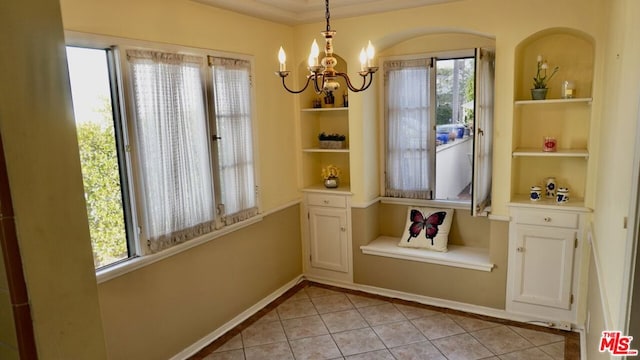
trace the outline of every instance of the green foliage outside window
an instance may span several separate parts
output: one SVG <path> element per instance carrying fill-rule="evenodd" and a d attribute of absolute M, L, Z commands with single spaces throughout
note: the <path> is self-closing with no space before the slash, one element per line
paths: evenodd
<path fill-rule="evenodd" d="M 121 193 L 120 180 L 111 107 L 109 101 L 105 100 L 103 107 L 97 111 L 104 116 L 101 121 L 81 121 L 77 123 L 77 130 L 85 195 L 92 244 L 94 256 L 94 264 L 96 268 L 103 266 L 127 257 L 128 254 Z"/>

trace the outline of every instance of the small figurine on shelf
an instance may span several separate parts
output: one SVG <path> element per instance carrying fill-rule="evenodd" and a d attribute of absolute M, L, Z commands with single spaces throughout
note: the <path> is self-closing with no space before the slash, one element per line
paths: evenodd
<path fill-rule="evenodd" d="M 343 94 L 343 107 L 348 107 L 348 94 L 346 90 L 345 90 Z"/>
<path fill-rule="evenodd" d="M 543 151 L 546 152 L 555 152 L 557 149 L 557 139 L 554 137 L 549 136 L 545 136 L 543 142 Z"/>
<path fill-rule="evenodd" d="M 329 108 L 334 107 L 335 102 L 335 98 L 332 91 L 326 91 L 325 94 L 324 98 L 323 107 L 327 107 Z"/>
<path fill-rule="evenodd" d="M 346 135 L 336 134 L 338 133 L 332 134 L 327 134 L 323 132 L 318 135 L 319 143 L 319 147 L 322 149 L 340 149 L 344 148 L 344 144 L 346 139 Z"/>
<path fill-rule="evenodd" d="M 315 108 L 321 108 L 322 106 L 322 100 L 318 95 L 317 97 L 313 99 L 312 103 L 312 107 Z"/>
<path fill-rule="evenodd" d="M 339 184 L 340 169 L 334 165 L 330 164 L 322 169 L 321 176 L 324 181 L 324 186 L 327 188 L 337 188 Z"/>

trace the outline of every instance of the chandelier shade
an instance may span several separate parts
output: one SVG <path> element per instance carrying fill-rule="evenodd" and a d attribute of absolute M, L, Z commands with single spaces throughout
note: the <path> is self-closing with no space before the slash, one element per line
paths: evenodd
<path fill-rule="evenodd" d="M 323 92 L 333 92 L 339 89 L 340 84 L 337 80 L 339 77 L 344 79 L 349 90 L 353 92 L 359 92 L 368 89 L 373 80 L 373 75 L 378 69 L 374 64 L 375 49 L 369 40 L 367 47 L 362 49 L 360 53 L 360 59 L 361 67 L 358 73 L 362 79 L 362 83 L 359 87 L 355 87 L 346 73 L 337 71 L 335 68 L 338 63 L 337 59 L 333 55 L 333 39 L 337 31 L 332 30 L 330 24 L 329 0 L 325 0 L 325 6 L 326 30 L 321 32 L 325 40 L 325 46 L 324 48 L 325 56 L 319 61 L 319 47 L 315 39 L 312 44 L 308 60 L 308 67 L 309 73 L 306 77 L 306 84 L 299 90 L 294 90 L 288 87 L 285 80 L 290 73 L 286 68 L 286 53 L 281 46 L 278 55 L 280 66 L 276 74 L 281 77 L 283 86 L 288 92 L 296 94 L 301 93 L 307 89 L 312 82 L 315 94 L 320 94 Z"/>

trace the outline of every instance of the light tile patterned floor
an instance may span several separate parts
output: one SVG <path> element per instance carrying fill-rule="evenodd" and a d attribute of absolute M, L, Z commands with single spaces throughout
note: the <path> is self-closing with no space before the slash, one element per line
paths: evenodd
<path fill-rule="evenodd" d="M 483 359 L 522 360 L 579 359 L 575 334 L 523 325 L 444 309 L 439 309 L 392 299 L 310 283 L 306 283 L 290 297 L 264 310 L 258 319 L 245 326 L 241 326 L 198 353 L 192 359 L 222 360 L 339 359 L 385 360 L 389 359 L 452 360 Z M 565 354 L 566 339 L 570 339 L 569 354 Z"/>

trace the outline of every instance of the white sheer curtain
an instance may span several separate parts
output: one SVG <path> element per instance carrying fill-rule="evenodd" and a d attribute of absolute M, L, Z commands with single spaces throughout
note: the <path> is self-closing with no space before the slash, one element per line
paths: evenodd
<path fill-rule="evenodd" d="M 135 128 L 137 163 L 140 169 L 140 180 L 143 208 L 143 233 L 152 252 L 158 251 L 215 229 L 215 210 L 205 105 L 201 69 L 204 58 L 151 51 L 128 50 L 127 56 L 131 69 L 135 106 Z"/>
<path fill-rule="evenodd" d="M 253 142 L 251 104 L 251 66 L 250 61 L 217 57 L 209 57 L 209 64 L 212 68 L 215 121 L 217 132 L 218 169 L 220 176 L 221 204 L 224 210 L 223 221 L 227 225 L 244 220 L 257 214 L 258 211 L 254 171 Z"/>
<path fill-rule="evenodd" d="M 493 114 L 494 104 L 494 89 L 495 55 L 493 51 L 485 49 L 476 49 L 476 68 L 477 78 L 475 101 L 475 113 L 476 119 L 475 123 L 476 131 L 475 136 L 474 163 L 474 182 L 472 211 L 474 216 L 482 214 L 486 207 L 490 205 L 491 195 L 492 163 Z"/>
<path fill-rule="evenodd" d="M 384 64 L 386 108 L 385 110 L 386 144 L 385 173 L 385 196 L 424 199 L 430 199 L 433 185 L 431 171 L 432 153 L 429 135 L 433 126 L 431 116 L 431 83 L 430 78 L 431 66 L 431 59 L 387 61 Z"/>

